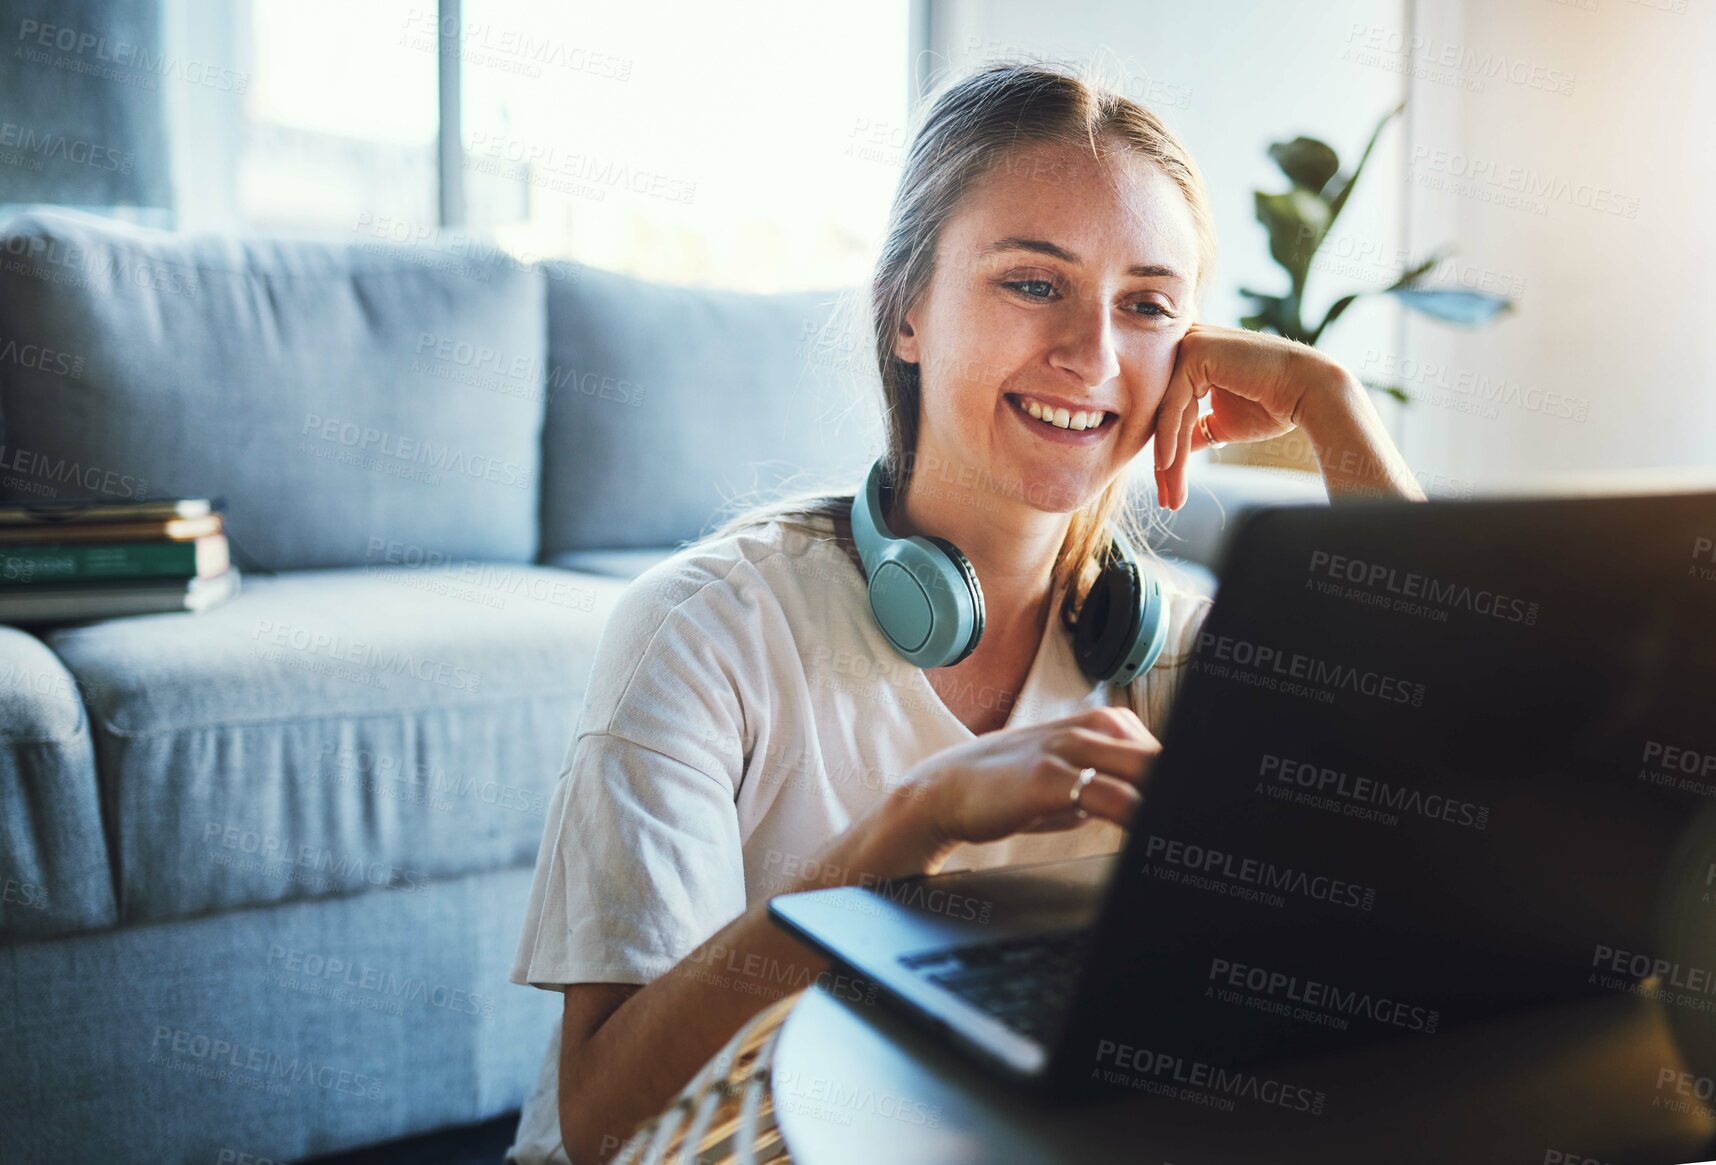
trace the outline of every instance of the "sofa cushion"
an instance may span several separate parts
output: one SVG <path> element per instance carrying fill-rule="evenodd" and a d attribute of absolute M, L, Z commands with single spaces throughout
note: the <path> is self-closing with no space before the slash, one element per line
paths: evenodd
<path fill-rule="evenodd" d="M 0 627 L 0 940 L 35 938 L 112 925 L 117 919 L 111 868 L 103 835 L 94 758 L 82 690 L 61 662 L 38 638 L 10 627 Z"/>
<path fill-rule="evenodd" d="M 382 244 L 203 237 L 152 231 L 67 212 L 32 211 L 0 226 L 0 494 L 9 498 L 223 496 L 238 559 L 276 569 L 360 564 L 376 538 L 446 555 L 527 562 L 535 558 L 545 335 L 543 277 L 498 253 L 453 255 Z"/>
<path fill-rule="evenodd" d="M 89 683 L 102 790 L 113 836 L 121 918 L 130 922 L 383 886 L 427 893 L 437 878 L 533 862 L 540 841 L 546 804 L 563 766 L 598 637 L 623 582 L 539 567 L 468 563 L 452 566 L 303 572 L 247 580 L 242 594 L 209 612 L 123 619 L 55 631 L 49 641 L 81 683 Z"/>
<path fill-rule="evenodd" d="M 856 484 L 881 444 L 876 419 L 873 359 L 839 322 L 840 293 L 750 294 L 662 285 L 585 267 L 577 279 L 547 278 L 549 360 L 543 466 L 542 551 L 545 560 L 567 550 L 674 546 L 703 532 L 724 506 L 787 489 Z"/>

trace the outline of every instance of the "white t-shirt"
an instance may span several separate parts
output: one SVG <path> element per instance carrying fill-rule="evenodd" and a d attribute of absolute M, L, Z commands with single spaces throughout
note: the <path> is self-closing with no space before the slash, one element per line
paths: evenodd
<path fill-rule="evenodd" d="M 823 518 L 820 538 L 778 521 L 683 549 L 639 576 L 622 595 L 600 639 L 568 764 L 551 802 L 512 981 L 553 989 L 580 982 L 647 983 L 666 971 L 738 914 L 793 882 L 809 862 L 923 758 L 974 738 L 916 667 L 895 654 L 870 613 L 863 575 Z M 1008 727 L 1054 720 L 1103 704 L 1130 705 L 1159 738 L 1210 600 L 1164 571 L 1170 638 L 1159 663 L 1128 686 L 1089 681 L 1078 668 L 1055 594 L 1037 656 L 1009 714 Z M 984 868 L 1113 852 L 1124 837 L 1118 825 L 1093 817 L 1075 829 L 959 847 L 943 869 Z M 565 1161 L 557 1116 L 558 1025 L 508 1159 L 523 1165 Z"/>

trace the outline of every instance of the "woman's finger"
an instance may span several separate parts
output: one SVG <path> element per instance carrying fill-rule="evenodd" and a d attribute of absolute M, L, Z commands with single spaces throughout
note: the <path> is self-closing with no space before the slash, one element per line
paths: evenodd
<path fill-rule="evenodd" d="M 1124 705 L 1100 705 L 1051 723 L 1044 727 L 1059 728 L 1071 726 L 1086 728 L 1111 736 L 1159 744 L 1132 709 Z"/>
<path fill-rule="evenodd" d="M 1194 432 L 1198 417 L 1195 400 L 1183 413 L 1180 438 L 1176 460 L 1168 472 L 1170 489 L 1171 507 L 1176 510 L 1184 506 L 1189 497 L 1188 477 Z"/>
<path fill-rule="evenodd" d="M 1205 436 L 1205 426 L 1217 442 L 1225 440 L 1218 432 L 1219 427 L 1213 412 L 1205 415 L 1209 418 L 1204 426 L 1194 422 L 1190 444 L 1191 451 L 1195 452 L 1209 446 L 1210 442 Z"/>
<path fill-rule="evenodd" d="M 1132 784 L 1140 783 L 1148 774 L 1151 763 L 1160 751 L 1160 745 L 1107 735 L 1084 728 L 1074 728 L 1052 739 L 1059 754 L 1077 769 L 1094 768 L 1100 773 L 1121 779 Z"/>
<path fill-rule="evenodd" d="M 1178 451 L 1183 417 L 1188 408 L 1195 409 L 1194 386 L 1185 362 L 1178 361 L 1156 415 L 1154 442 L 1154 457 L 1158 488 L 1158 504 L 1162 504 L 1166 473 L 1175 460 Z"/>
<path fill-rule="evenodd" d="M 1126 782 L 1099 773 L 1081 792 L 1077 806 L 1072 805 L 1069 797 L 1067 806 L 1046 814 L 1022 831 L 1030 833 L 1055 832 L 1075 828 L 1091 817 L 1102 818 L 1123 826 L 1128 824 L 1142 800 L 1141 793 Z M 1078 815 L 1081 808 L 1086 816 Z"/>
<path fill-rule="evenodd" d="M 1103 818 L 1121 825 L 1128 824 L 1142 801 L 1142 793 L 1126 782 L 1098 774 L 1081 793 L 1078 807 L 1084 809 L 1090 816 Z"/>

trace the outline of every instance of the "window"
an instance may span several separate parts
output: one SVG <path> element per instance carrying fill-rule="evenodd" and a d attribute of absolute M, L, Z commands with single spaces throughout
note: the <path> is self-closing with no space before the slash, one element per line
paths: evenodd
<path fill-rule="evenodd" d="M 246 95 L 236 162 L 235 198 L 238 220 L 248 227 L 350 230 L 363 213 L 421 223 L 435 223 L 437 199 L 437 50 L 432 16 L 426 37 L 420 32 L 424 0 L 365 0 L 250 0 L 249 52 L 254 74 Z"/>
<path fill-rule="evenodd" d="M 865 279 L 894 192 L 906 144 L 911 0 L 830 5 L 774 0 L 727 6 L 672 0 L 624 6 L 585 0 L 365 0 L 164 0 L 169 48 L 186 57 L 217 61 L 245 82 L 231 94 L 184 93 L 168 103 L 178 224 L 182 229 L 291 230 L 412 238 L 441 225 L 497 242 L 525 258 L 563 257 L 663 281 L 766 291 L 851 285 Z M 442 108 L 454 110 L 459 149 L 441 148 Z M 460 184 L 450 204 L 462 218 L 442 224 L 441 181 Z M 444 87 L 442 53 L 457 55 Z"/>
<path fill-rule="evenodd" d="M 463 173 L 470 225 L 525 255 L 567 255 L 589 264 L 665 281 L 760 290 L 820 288 L 863 281 L 897 181 L 905 143 L 909 25 L 906 0 L 840 5 L 764 0 L 733 7 L 685 1 L 630 5 L 544 0 L 465 0 L 460 23 Z"/>

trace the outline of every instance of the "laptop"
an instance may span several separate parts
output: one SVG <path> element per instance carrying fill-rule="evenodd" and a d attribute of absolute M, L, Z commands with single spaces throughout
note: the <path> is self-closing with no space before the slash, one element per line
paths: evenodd
<path fill-rule="evenodd" d="M 1121 851 L 1101 857 L 774 896 L 769 914 L 787 932 L 878 988 L 878 995 L 998 1073 L 1050 1094 L 1249 1089 L 1314 1110 L 1319 1090 L 1281 1065 L 1378 1042 L 1418 1040 L 1513 1013 L 1671 985 L 1686 1004 L 1664 1006 L 1677 1041 L 1716 1050 L 1716 556 L 1716 492 L 1353 503 L 1254 510 L 1226 545 L 1218 592 L 1183 676 L 1159 755 Z"/>

